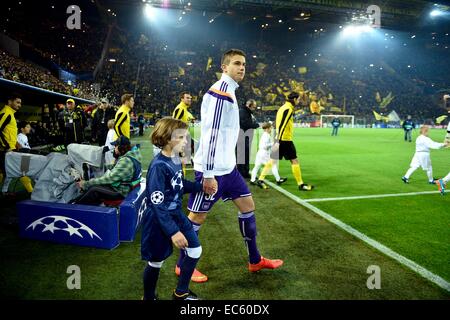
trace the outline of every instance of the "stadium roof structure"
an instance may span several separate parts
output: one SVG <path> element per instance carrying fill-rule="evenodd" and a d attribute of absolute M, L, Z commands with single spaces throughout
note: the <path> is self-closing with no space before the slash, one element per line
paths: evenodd
<path fill-rule="evenodd" d="M 350 0 L 346 1 L 338 0 L 227 0 L 135 0 L 135 3 L 148 3 L 156 7 L 189 10 L 197 10 L 209 12 L 218 12 L 231 15 L 237 13 L 244 15 L 264 16 L 267 18 L 303 20 L 342 23 L 349 19 L 355 14 L 364 14 L 369 6 L 373 4 L 377 5 L 381 8 L 381 12 L 384 25 L 395 26 L 408 25 L 418 21 L 420 17 L 427 13 L 432 7 L 436 1 L 418 0 L 410 0 L 406 1 L 400 0 L 378 1 Z M 102 3 L 107 3 L 121 5 L 130 5 L 133 1 L 125 0 L 96 0 Z M 438 3 L 443 6 L 450 5 L 450 1 L 439 1 Z M 446 8 L 450 10 L 450 6 Z"/>
<path fill-rule="evenodd" d="M 379 5 L 383 15 L 391 19 L 417 18 L 427 9 L 435 3 L 435 1 L 415 0 L 401 1 L 403 0 L 394 0 L 379 2 L 381 1 L 372 1 L 350 0 L 348 1 L 334 0 L 239 0 L 152 0 L 146 2 L 158 7 L 167 7 L 181 9 L 187 9 L 191 8 L 196 10 L 213 11 L 237 11 L 244 12 L 265 11 L 269 10 L 283 12 L 283 11 L 290 12 L 294 15 L 309 11 L 319 15 L 327 14 L 331 16 L 347 15 L 348 13 L 359 12 L 365 12 L 368 6 L 372 4 Z M 438 4 L 447 5 L 446 1 L 440 1 Z"/>

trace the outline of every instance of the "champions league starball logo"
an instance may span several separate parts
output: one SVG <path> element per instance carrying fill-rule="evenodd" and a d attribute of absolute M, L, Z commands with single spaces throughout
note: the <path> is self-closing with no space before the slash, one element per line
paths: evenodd
<path fill-rule="evenodd" d="M 173 190 L 178 191 L 182 189 L 183 187 L 182 177 L 183 177 L 182 171 L 180 170 L 172 177 L 171 182 L 171 183 Z"/>
<path fill-rule="evenodd" d="M 27 231 L 31 227 L 33 231 L 40 225 L 44 226 L 41 231 L 42 233 L 46 232 L 50 232 L 55 235 L 55 231 L 64 231 L 68 233 L 71 238 L 74 234 L 75 235 L 83 239 L 83 233 L 87 233 L 92 239 L 95 237 L 102 241 L 102 240 L 92 229 L 80 222 L 74 219 L 68 217 L 60 216 L 48 216 L 37 219 L 26 228 Z"/>

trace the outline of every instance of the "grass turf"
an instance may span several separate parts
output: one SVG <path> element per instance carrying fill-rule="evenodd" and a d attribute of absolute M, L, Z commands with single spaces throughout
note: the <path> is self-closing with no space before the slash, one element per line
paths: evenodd
<path fill-rule="evenodd" d="M 405 174 L 415 150 L 415 143 L 403 142 L 402 130 L 392 129 L 342 129 L 338 137 L 330 137 L 330 129 L 295 129 L 295 142 L 301 164 L 304 181 L 317 186 L 312 192 L 299 192 L 292 176 L 289 161 L 280 161 L 280 174 L 290 179 L 282 187 L 303 199 L 391 194 L 429 191 L 437 191 L 437 186 L 428 184 L 426 173 L 419 168 L 411 177 L 410 184 L 404 184 L 400 178 Z M 450 242 L 450 219 L 448 208 L 450 197 L 437 194 L 411 196 L 324 202 L 312 202 L 312 204 L 419 264 L 450 281 L 450 252 L 447 247 Z M 431 155 L 435 177 L 445 176 L 449 171 L 450 149 L 432 150 Z M 430 130 L 430 137 L 436 141 L 442 141 L 446 130 Z"/>
<path fill-rule="evenodd" d="M 450 294 L 442 290 L 396 262 L 371 248 L 273 190 L 262 190 L 252 187 L 257 210 L 258 240 L 261 252 L 264 256 L 285 259 L 285 265 L 277 271 L 265 270 L 256 274 L 250 274 L 246 269 L 246 253 L 237 223 L 237 209 L 230 203 L 217 203 L 200 232 L 203 254 L 198 267 L 209 276 L 210 280 L 203 284 L 192 284 L 192 290 L 206 299 L 448 299 Z M 145 264 L 140 258 L 140 233 L 134 243 L 123 243 L 113 251 L 62 245 L 18 238 L 17 230 L 0 224 L 0 284 L 2 297 L 26 299 L 140 299 L 142 295 L 141 275 Z M 302 196 L 317 197 L 364 194 L 357 186 L 340 178 L 345 177 L 356 183 L 357 177 L 346 177 L 346 167 L 354 167 L 348 163 L 354 161 L 351 152 L 358 154 L 356 143 L 364 144 L 368 149 L 372 145 L 371 136 L 377 139 L 381 135 L 394 135 L 392 130 L 373 131 L 372 136 L 363 131 L 343 130 L 337 138 L 328 137 L 328 131 L 320 129 L 296 130 L 305 180 L 318 185 L 318 189 L 310 193 L 300 193 L 294 189 L 291 177 L 287 189 Z M 158 287 L 160 299 L 168 299 L 176 281 L 173 269 L 177 252 L 164 263 Z M 342 149 L 349 150 L 346 166 L 336 166 L 340 171 L 334 171 L 335 181 L 329 184 L 327 164 Z M 81 290 L 67 290 L 66 283 L 69 276 L 66 272 L 68 265 L 78 265 L 81 269 Z M 366 270 L 371 265 L 378 265 L 381 269 L 381 290 L 369 290 L 365 284 L 369 275 Z M 142 144 L 145 168 L 151 157 L 151 147 L 146 139 L 136 140 Z M 413 151 L 408 150 L 403 166 L 405 171 Z M 369 233 L 370 223 L 363 223 L 358 230 Z M 289 174 L 289 167 L 282 163 L 281 170 L 283 175 Z M 395 189 L 395 185 L 403 187 L 397 173 L 395 177 L 400 183 L 392 182 L 391 189 Z M 340 180 L 352 187 L 346 191 L 341 189 Z M 332 153 L 329 149 L 329 144 L 341 143 Z M 366 181 L 378 175 L 368 172 Z M 416 186 L 412 183 L 408 187 L 422 190 L 422 186 Z M 392 160 L 384 158 L 384 165 L 390 165 Z M 374 185 L 370 194 L 380 193 Z M 347 220 L 358 221 L 356 213 Z M 338 208 L 338 203 L 322 203 Z M 323 148 L 318 149 L 317 141 L 324 143 Z M 399 232 L 394 237 L 403 237 L 404 232 Z M 346 136 L 354 136 L 350 141 L 345 142 Z M 438 170 L 438 165 L 433 155 L 434 166 Z M 387 226 L 393 223 L 391 219 L 385 221 Z M 443 228 L 435 228 L 433 232 L 441 232 Z M 407 207 L 399 205 L 400 209 L 407 211 Z M 384 221 L 378 221 L 382 230 Z M 336 139 L 331 142 L 322 142 L 329 139 Z M 445 232 L 440 235 L 446 240 Z M 314 161 L 315 156 L 322 159 Z M 428 255 L 434 256 L 435 250 Z M 413 146 L 405 144 L 404 148 Z"/>

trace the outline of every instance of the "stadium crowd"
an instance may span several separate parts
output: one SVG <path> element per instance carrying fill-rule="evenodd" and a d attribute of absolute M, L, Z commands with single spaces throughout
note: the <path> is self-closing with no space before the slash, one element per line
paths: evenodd
<path fill-rule="evenodd" d="M 300 107 L 304 110 L 295 116 L 313 113 L 349 114 L 366 119 L 369 124 L 373 119 L 372 109 L 385 116 L 394 109 L 404 120 L 408 114 L 418 121 L 429 121 L 443 114 L 440 90 L 450 87 L 445 59 L 449 37 L 441 36 L 439 47 L 435 42 L 436 34 L 423 34 L 412 40 L 409 36 L 392 40 L 391 35 L 385 34 L 386 46 L 359 44 L 364 47 L 364 55 L 360 55 L 360 48 L 354 44 L 331 45 L 331 29 L 328 36 L 316 36 L 315 32 L 294 42 L 294 35 L 273 42 L 270 38 L 258 37 L 229 41 L 211 36 L 197 37 L 174 33 L 169 40 L 154 30 L 124 30 L 100 20 L 83 22 L 82 30 L 70 31 L 50 15 L 41 21 L 39 27 L 49 33 L 33 34 L 33 24 L 16 18 L 4 32 L 24 44 L 34 48 L 39 54 L 71 72 L 92 73 L 100 59 L 108 29 L 112 28 L 111 41 L 108 45 L 101 70 L 90 80 L 77 81 L 76 86 L 65 83 L 38 65 L 1 51 L 0 77 L 26 83 L 42 88 L 98 101 L 105 96 L 115 107 L 120 104 L 119 97 L 125 92 L 133 92 L 135 96 L 137 113 L 156 113 L 168 116 L 178 102 L 178 94 L 183 91 L 190 91 L 193 97 L 192 113 L 198 118 L 201 97 L 220 71 L 219 60 L 224 50 L 231 47 L 241 48 L 247 55 L 247 76 L 240 89 L 239 104 L 243 105 L 248 99 L 255 98 L 258 107 L 255 113 L 259 121 L 274 120 L 276 111 L 290 91 L 300 91 L 302 96 Z M 390 94 L 393 98 L 384 105 L 382 100 Z M 317 103 L 316 110 L 312 110 L 311 103 Z"/>
<path fill-rule="evenodd" d="M 303 49 L 279 47 L 263 42 L 235 42 L 231 43 L 224 41 L 219 45 L 212 39 L 198 39 L 194 42 L 187 38 L 177 40 L 177 45 L 173 46 L 155 36 L 150 39 L 144 35 L 131 34 L 121 37 L 114 37 L 115 41 L 110 58 L 115 58 L 115 62 L 107 63 L 97 79 L 103 89 L 109 89 L 113 92 L 136 91 L 136 99 L 142 111 L 153 112 L 158 109 L 162 114 L 169 114 L 177 102 L 177 93 L 185 90 L 192 91 L 194 102 L 194 113 L 198 113 L 198 102 L 210 82 L 216 78 L 215 73 L 220 71 L 218 64 L 220 53 L 229 46 L 242 48 L 247 54 L 247 77 L 241 87 L 241 106 L 247 99 L 256 98 L 259 107 L 270 111 L 257 113 L 264 118 L 273 118 L 276 107 L 281 105 L 286 94 L 295 89 L 305 92 L 302 107 L 307 111 L 312 101 L 320 102 L 320 106 L 328 113 L 348 114 L 370 118 L 373 110 L 386 114 L 394 109 L 403 119 L 409 114 L 422 121 L 433 119 L 442 114 L 440 96 L 436 91 L 440 88 L 448 87 L 449 83 L 443 57 L 446 51 L 431 47 L 422 48 L 423 54 L 428 54 L 426 62 L 399 54 L 405 48 L 389 49 L 383 54 L 378 50 L 367 51 L 364 59 L 358 58 L 353 47 L 347 46 L 326 48 L 325 44 L 319 42 Z M 387 105 L 383 105 L 382 101 L 391 91 L 393 98 Z M 212 57 L 212 68 L 208 66 L 208 57 Z M 427 63 L 437 67 L 429 68 Z M 275 108 L 264 108 L 268 106 L 275 106 Z"/>
<path fill-rule="evenodd" d="M 94 90 L 90 85 L 83 83 L 78 87 L 73 86 L 63 82 L 46 69 L 30 61 L 26 61 L 18 57 L 12 55 L 4 51 L 0 50 L 0 77 L 6 79 L 31 85 L 40 88 L 60 93 L 77 96 L 87 99 L 97 99 L 99 93 Z"/>

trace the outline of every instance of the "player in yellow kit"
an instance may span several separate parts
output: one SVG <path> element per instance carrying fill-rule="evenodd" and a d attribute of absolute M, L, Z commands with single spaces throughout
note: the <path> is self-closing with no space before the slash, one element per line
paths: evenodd
<path fill-rule="evenodd" d="M 17 138 L 18 132 L 17 123 L 15 118 L 15 114 L 21 107 L 22 102 L 21 97 L 16 94 L 10 94 L 7 100 L 7 104 L 0 110 L 0 183 L 3 183 L 6 178 L 5 159 L 7 152 L 13 151 L 18 149 Z M 33 189 L 30 177 L 25 176 L 21 176 L 20 180 L 25 187 L 30 194 L 33 190 Z"/>
<path fill-rule="evenodd" d="M 134 106 L 134 99 L 132 94 L 124 94 L 121 98 L 121 103 L 122 103 L 121 107 L 117 111 L 115 117 L 115 124 L 114 128 L 115 132 L 115 139 L 122 135 L 126 136 L 129 139 L 131 139 L 130 134 L 130 113 Z"/>
<path fill-rule="evenodd" d="M 185 91 L 180 94 L 181 101 L 174 110 L 172 117 L 182 121 L 188 125 L 196 118 L 187 110 L 191 107 L 192 101 L 192 97 L 190 93 Z M 193 142 L 189 133 L 188 134 L 187 138 L 188 144 L 187 149 L 190 143 L 190 149 L 191 153 L 190 157 L 194 153 Z M 189 160 L 185 158 L 186 154 L 179 155 L 183 157 L 182 162 L 182 166 L 183 174 L 186 175 L 186 162 Z"/>
<path fill-rule="evenodd" d="M 193 120 L 196 118 L 187 110 L 191 107 L 192 101 L 192 97 L 190 93 L 185 91 L 180 94 L 181 101 L 180 102 L 176 107 L 174 110 L 172 117 L 176 119 L 180 120 L 187 124 L 188 124 Z"/>
<path fill-rule="evenodd" d="M 290 161 L 293 175 L 297 183 L 299 190 L 304 191 L 310 191 L 315 187 L 303 182 L 300 165 L 298 160 L 295 146 L 293 142 L 293 134 L 294 122 L 293 118 L 295 106 L 299 103 L 300 99 L 299 94 L 295 92 L 289 93 L 289 95 L 285 104 L 277 111 L 276 120 L 276 130 L 277 134 L 273 149 L 272 147 L 271 159 L 276 160 L 285 159 Z"/>

